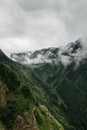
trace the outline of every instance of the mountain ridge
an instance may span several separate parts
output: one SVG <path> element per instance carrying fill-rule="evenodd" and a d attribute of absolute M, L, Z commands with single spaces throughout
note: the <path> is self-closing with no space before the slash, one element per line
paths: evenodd
<path fill-rule="evenodd" d="M 9 59 L 1 50 L 0 52 L 0 130 L 41 130 L 45 129 L 50 130 L 50 129 L 54 130 L 64 130 L 64 128 L 62 124 L 55 118 L 47 107 L 46 102 L 47 98 L 46 97 L 46 93 L 44 89 L 45 86 L 46 88 L 45 84 L 36 77 L 30 68 L 26 68 L 26 67 L 20 64 L 10 60 Z"/>
<path fill-rule="evenodd" d="M 34 51 L 35 52 L 28 53 L 30 52 L 20 53 L 15 53 L 11 54 L 11 58 L 18 62 L 22 64 L 29 65 L 40 64 L 49 63 L 53 63 L 57 64 L 61 62 L 64 66 L 66 66 L 70 64 L 71 64 L 72 61 L 77 63 L 76 64 L 76 65 L 80 65 L 78 64 L 83 60 L 87 58 L 87 52 L 86 50 L 87 48 L 85 39 L 84 41 L 81 39 L 76 40 L 78 41 L 72 42 L 70 43 L 65 46 L 59 47 L 60 48 L 52 47 L 48 48 Z"/>
<path fill-rule="evenodd" d="M 41 63 L 29 65 L 23 64 L 23 65 L 17 62 L 15 62 L 10 59 L 10 61 L 1 51 L 0 62 L 0 66 L 1 64 L 0 71 L 0 79 L 2 84 L 3 79 L 5 83 L 3 86 L 5 90 L 9 90 L 7 88 L 11 87 L 11 91 L 12 93 L 10 93 L 7 99 L 14 99 L 14 96 L 18 96 L 16 95 L 19 94 L 19 100 L 20 98 L 19 107 L 18 111 L 19 110 L 23 109 L 23 113 L 20 113 L 23 115 L 18 116 L 17 119 L 21 119 L 24 123 L 25 122 L 24 113 L 26 113 L 28 109 L 26 109 L 29 104 L 30 111 L 30 109 L 35 110 L 36 107 L 36 112 L 31 114 L 34 114 L 34 118 L 36 118 L 37 122 L 37 124 L 40 130 L 45 130 L 43 129 L 50 130 L 53 126 L 53 130 L 62 130 L 60 129 L 68 130 L 86 130 L 87 128 L 87 124 L 86 126 L 87 120 L 87 55 L 86 57 L 87 52 L 86 43 L 82 43 L 81 39 L 74 42 L 76 43 L 71 43 L 69 44 L 65 47 L 60 48 L 59 56 L 58 63 L 50 62 Z M 39 53 L 44 54 L 42 55 L 49 54 L 49 50 L 54 51 L 53 54 L 57 54 L 59 50 L 57 49 L 55 53 L 55 49 L 51 48 L 47 49 L 41 49 L 43 50 L 38 52 L 36 51 L 33 56 L 34 58 Z M 15 83 L 16 78 L 14 72 L 17 76 L 20 81 L 21 85 L 16 89 L 19 91 L 14 90 Z M 5 126 L 5 123 L 8 125 L 6 120 L 5 119 L 6 115 L 5 114 L 3 119 L 3 113 L 2 112 L 0 119 Z M 45 115 L 47 114 L 49 115 L 51 114 L 53 118 L 52 119 L 53 123 L 48 121 L 49 117 Z M 10 109 L 9 106 L 9 102 L 4 101 L 4 105 L 8 104 L 5 110 Z M 65 56 L 64 59 L 60 61 L 61 55 Z M 68 57 L 72 59 L 69 59 L 70 63 L 68 63 L 66 58 L 65 57 Z M 57 124 L 61 124 L 61 129 L 60 125 L 56 126 L 55 121 L 59 121 L 58 122 Z M 46 109 L 45 113 L 43 112 L 41 108 Z M 4 72 L 1 70 L 5 70 L 6 73 L 2 73 Z M 2 119 L 6 121 L 4 123 L 1 119 Z M 65 65 L 62 61 L 66 62 L 66 64 Z M 48 122 L 48 123 L 46 127 L 45 123 Z M 6 83 L 7 87 L 6 89 L 5 85 Z M 13 93 L 13 89 L 15 92 L 16 93 Z M 14 107 L 14 102 L 13 104 L 11 103 Z M 50 55 L 46 55 L 48 56 L 47 59 Z M 54 56 L 50 58 L 54 58 Z M 18 124 L 17 129 L 19 126 Z M 52 125 L 52 127 L 49 126 Z M 3 67 L 4 64 L 4 69 Z M 27 106 L 25 107 L 22 106 Z M 47 111 L 48 108 L 48 113 Z"/>

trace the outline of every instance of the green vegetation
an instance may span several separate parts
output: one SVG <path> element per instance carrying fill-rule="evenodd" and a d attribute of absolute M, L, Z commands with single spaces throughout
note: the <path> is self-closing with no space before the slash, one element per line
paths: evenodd
<path fill-rule="evenodd" d="M 14 62 L 9 59 L 1 52 L 0 59 L 0 83 L 1 81 L 0 91 L 3 91 L 5 95 L 1 96 L 0 94 L 0 102 L 2 102 L 4 98 L 5 104 L 6 105 L 0 105 L 0 120 L 4 127 L 5 125 L 5 130 L 10 130 L 14 126 L 17 116 L 23 117 L 25 116 L 23 116 L 25 112 L 29 112 L 30 110 L 30 121 L 32 118 L 32 114 L 34 114 L 34 116 L 36 119 L 37 125 L 39 129 L 40 130 L 44 130 L 44 129 L 48 130 L 52 127 L 53 130 L 57 130 L 59 129 L 59 125 L 55 121 L 53 117 L 50 121 L 49 119 L 49 115 L 47 115 L 45 111 L 43 113 L 41 110 L 39 104 L 43 104 L 46 105 L 47 98 L 46 96 L 47 94 L 45 90 L 46 85 L 35 75 L 31 69 L 23 66 L 19 64 Z M 61 126 L 62 128 L 62 125 Z"/>
<path fill-rule="evenodd" d="M 33 69 L 28 67 L 29 66 L 23 66 L 8 59 L 1 51 L 0 56 L 0 81 L 1 85 L 0 87 L 0 91 L 3 91 L 4 95 L 4 96 L 0 95 L 0 104 L 3 100 L 6 102 L 4 106 L 1 104 L 0 107 L 0 118 L 1 124 L 3 124 L 8 130 L 12 128 L 16 119 L 17 116 L 19 115 L 23 116 L 23 113 L 30 111 L 31 111 L 32 114 L 30 116 L 31 118 L 34 114 L 39 130 L 44 130 L 44 129 L 48 130 L 52 129 L 53 130 L 86 130 L 87 128 L 87 75 L 87 64 L 86 60 L 80 64 L 81 65 L 77 68 L 75 67 L 75 63 L 73 63 L 69 66 L 65 68 L 61 63 L 59 65 L 49 64 L 42 64 L 38 66 L 40 67 L 34 68 L 33 66 Z"/>
<path fill-rule="evenodd" d="M 41 106 L 36 109 L 34 113 L 35 113 L 35 116 L 40 130 L 45 130 L 43 129 L 50 130 L 50 129 L 57 130 L 64 130 L 62 125 L 58 122 L 57 122 L 53 116 L 51 115 L 46 107 L 42 105 L 43 106 Z"/>
<path fill-rule="evenodd" d="M 23 86 L 21 89 L 21 92 L 24 96 L 26 98 L 31 98 L 29 99 L 33 98 L 33 95 L 29 87 L 30 86 L 24 85 Z"/>
<path fill-rule="evenodd" d="M 82 130 L 86 130 L 87 128 L 86 121 L 87 123 L 87 72 L 86 74 L 87 68 L 87 64 L 86 62 L 82 62 L 78 68 L 76 68 L 74 63 L 73 63 L 69 66 L 65 68 L 66 67 L 61 66 L 61 64 L 59 65 L 55 71 L 53 69 L 49 70 L 49 66 L 47 69 L 48 70 L 46 74 L 47 80 L 44 79 L 45 75 L 44 71 L 45 71 L 44 67 L 42 66 L 40 67 L 40 71 L 42 67 L 43 72 L 39 71 L 39 67 L 37 72 L 35 67 L 35 72 L 37 75 L 41 75 L 42 73 L 42 77 L 44 74 L 44 78 L 43 76 L 42 79 L 45 83 L 46 84 L 48 84 L 48 89 L 46 88 L 49 92 L 49 102 L 48 107 L 49 109 L 54 115 L 64 126 L 66 130 L 68 129 L 71 130 L 78 130 L 78 129 Z M 49 65 L 51 66 L 55 68 L 55 66 Z"/>
<path fill-rule="evenodd" d="M 4 125 L 8 128 L 12 128 L 14 121 L 17 115 L 17 103 L 14 101 L 8 101 L 7 104 L 6 108 L 0 108 L 0 118 L 3 124 L 6 124 Z"/>
<path fill-rule="evenodd" d="M 20 87 L 20 80 L 19 82 L 18 78 L 16 74 L 8 65 L 4 64 L 0 64 L 0 81 L 1 81 L 7 85 L 10 90 L 15 90 L 19 85 Z"/>

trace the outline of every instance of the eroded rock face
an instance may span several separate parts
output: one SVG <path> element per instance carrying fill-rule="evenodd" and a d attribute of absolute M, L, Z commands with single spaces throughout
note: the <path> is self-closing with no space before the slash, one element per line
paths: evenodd
<path fill-rule="evenodd" d="M 29 112 L 25 112 L 25 114 L 24 112 L 22 116 L 20 115 L 18 115 L 14 124 L 13 130 L 39 130 L 37 124 L 35 117 L 34 118 L 33 114 L 29 114 Z"/>

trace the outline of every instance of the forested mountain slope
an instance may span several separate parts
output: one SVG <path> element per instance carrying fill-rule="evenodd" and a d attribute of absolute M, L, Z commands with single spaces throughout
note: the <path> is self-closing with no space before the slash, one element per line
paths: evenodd
<path fill-rule="evenodd" d="M 8 127 L 7 125 L 8 123 L 4 120 L 8 117 L 8 113 L 10 109 L 14 107 L 15 113 L 8 121 L 11 123 L 10 125 L 11 129 L 15 127 L 14 124 L 17 119 L 23 121 L 21 122 L 25 122 L 26 118 L 27 115 L 28 117 L 30 112 L 32 115 L 30 114 L 34 121 L 36 125 L 35 126 L 37 128 L 27 129 L 22 129 L 25 130 L 34 130 L 32 129 L 39 130 L 37 129 L 44 130 L 59 130 L 86 130 L 87 128 L 87 47 L 84 40 L 84 42 L 80 41 L 82 40 L 78 40 L 73 43 L 68 44 L 64 47 L 56 48 L 52 48 L 44 49 L 36 51 L 35 52 L 28 55 L 24 53 L 16 54 L 18 59 L 22 58 L 22 62 L 18 63 L 13 61 L 6 56 L 1 50 L 0 53 L 0 76 L 1 86 L 1 93 L 5 94 L 6 99 L 2 97 L 0 108 L 1 108 L 0 112 L 2 113 L 0 119 L 1 117 L 1 124 L 5 126 L 3 127 Z M 32 64 L 29 62 L 26 64 L 26 55 L 28 59 L 28 61 L 30 57 L 32 61 L 33 60 Z M 3 115 L 3 107 L 5 107 L 6 114 Z M 15 130 L 20 130 L 18 125 Z M 38 64 L 36 60 L 39 54 Z M 11 100 L 12 98 L 12 101 L 9 105 L 9 100 Z M 5 101 L 3 105 L 2 101 Z M 34 124 L 30 125 L 34 126 Z M 4 87 L 4 92 L 3 90 Z M 28 112 L 27 114 L 25 113 Z M 15 119 L 13 120 L 10 119 Z"/>
<path fill-rule="evenodd" d="M 44 90 L 44 83 L 37 78 L 32 71 L 32 70 L 25 67 L 12 61 L 9 59 L 7 57 L 1 50 L 0 53 L 0 130 L 44 130 L 44 129 L 48 130 L 52 129 L 53 130 L 64 130 L 64 127 L 59 121 L 58 122 L 47 108 L 46 105 L 47 100 L 46 96 L 46 92 Z"/>

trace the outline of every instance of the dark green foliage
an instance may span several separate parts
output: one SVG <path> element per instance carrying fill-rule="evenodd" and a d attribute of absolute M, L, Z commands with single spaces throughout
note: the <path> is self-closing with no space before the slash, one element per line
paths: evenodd
<path fill-rule="evenodd" d="M 7 102 L 7 104 L 6 108 L 0 108 L 0 115 L 1 121 L 7 126 L 5 127 L 11 128 L 14 122 L 16 115 L 20 114 L 20 115 L 26 111 L 33 108 L 35 105 L 38 109 L 39 103 L 45 104 L 57 120 L 64 126 L 64 130 L 86 130 L 87 128 L 87 64 L 86 59 L 83 63 L 82 62 L 78 68 L 75 67 L 75 63 L 74 63 L 67 67 L 66 68 L 60 64 L 60 65 L 49 64 L 45 64 L 41 65 L 37 68 L 33 68 L 33 72 L 29 67 L 25 67 L 12 61 L 2 54 L 0 56 L 0 61 L 2 62 L 3 60 L 4 64 L 0 63 L 0 80 L 6 84 L 9 89 L 11 93 L 15 93 L 15 100 Z M 46 124 L 47 122 L 49 123 L 46 113 L 40 111 L 40 110 L 36 109 L 35 111 L 35 115 L 37 122 L 40 127 L 40 130 L 44 130 L 43 126 L 46 126 L 45 129 L 47 129 L 48 124 Z M 79 43 L 78 46 L 74 46 L 74 52 L 77 48 L 78 50 Z M 45 124 L 43 125 L 43 121 Z M 57 128 L 53 129 L 56 130 Z"/>
<path fill-rule="evenodd" d="M 42 102 L 46 102 L 47 98 L 46 100 L 45 93 L 46 95 L 45 89 L 43 89 L 46 85 L 33 73 L 31 69 L 23 66 L 19 64 L 14 62 L 7 58 L 4 54 L 0 52 L 0 81 L 7 86 L 8 89 L 9 87 L 9 91 L 6 94 L 6 104 L 7 104 L 5 108 L 0 107 L 0 120 L 8 129 L 12 129 L 13 126 L 17 115 L 23 115 L 23 113 L 30 111 L 28 110 L 32 111 L 35 106 L 38 109 L 40 103 Z M 36 115 L 38 126 L 41 126 L 40 130 L 43 130 L 45 125 L 45 129 L 50 130 L 49 129 L 49 128 L 47 129 L 46 122 L 48 119 L 47 115 L 46 118 L 44 115 L 44 120 L 43 122 L 43 117 L 41 113 L 38 110 L 38 114 L 36 114 Z M 48 122 L 49 124 L 50 126 L 50 122 Z M 6 91 L 5 89 L 4 91 Z"/>
<path fill-rule="evenodd" d="M 58 78 L 54 81 L 53 86 L 55 86 L 55 92 L 57 92 L 64 101 L 64 103 L 66 106 L 67 107 L 63 106 L 62 105 L 61 111 L 62 109 L 62 113 L 66 113 L 63 115 L 65 115 L 70 123 L 75 126 L 76 129 L 79 130 L 77 129 L 83 130 L 87 129 L 87 124 L 86 126 L 87 118 L 87 90 L 86 92 L 87 88 L 87 83 L 86 85 L 87 78 L 87 74 L 84 72 L 87 70 L 86 65 L 85 67 L 83 63 L 80 67 L 75 70 L 73 70 L 73 66 L 69 66 L 66 70 L 65 68 L 59 73 L 58 71 Z"/>
<path fill-rule="evenodd" d="M 14 121 L 17 115 L 17 103 L 14 101 L 8 101 L 7 104 L 6 108 L 0 108 L 0 118 L 3 123 L 3 125 L 4 123 L 7 128 L 12 128 L 12 127 L 14 123 Z"/>
<path fill-rule="evenodd" d="M 6 84 L 10 91 L 11 90 L 15 90 L 19 85 L 20 87 L 20 82 L 16 74 L 10 67 L 5 64 L 2 64 L 1 62 L 0 67 L 0 80 Z"/>
<path fill-rule="evenodd" d="M 54 64 L 43 64 L 38 67 L 34 68 L 33 69 L 35 75 L 36 73 L 36 75 L 40 80 L 41 78 L 41 82 L 42 80 L 45 84 L 45 81 L 47 84 L 46 80 L 47 82 L 48 77 L 52 75 L 52 73 L 53 73 L 58 69 L 56 65 Z"/>
<path fill-rule="evenodd" d="M 49 87 L 46 88 L 47 91 L 49 91 L 49 101 L 47 105 L 50 110 L 61 123 L 64 123 L 65 128 L 66 130 L 71 129 L 78 130 L 78 129 L 82 130 L 86 130 L 87 128 L 86 121 L 87 123 L 87 64 L 86 60 L 82 62 L 79 67 L 76 68 L 75 63 L 73 63 L 69 66 L 65 68 L 65 67 L 59 65 L 57 69 L 49 73 L 47 72 L 46 74 L 47 80 L 44 80 L 43 74 L 44 76 L 44 70 L 46 73 L 46 71 L 42 65 L 42 71 L 39 72 L 39 67 L 38 70 L 37 72 L 35 68 L 36 75 L 40 73 L 42 79 Z M 65 117 L 66 121 L 70 122 L 69 123 L 67 126 L 64 122 L 64 121 L 61 116 Z M 53 67 L 55 68 L 55 66 L 52 66 L 51 65 L 52 69 L 50 70 L 53 70 Z M 62 118 L 59 118 L 59 114 L 60 116 Z M 49 67 L 48 68 L 49 70 Z M 41 68 L 40 69 L 41 71 Z M 70 125 L 72 126 L 69 126 Z"/>
<path fill-rule="evenodd" d="M 23 88 L 22 86 L 21 91 L 25 98 L 31 98 L 29 99 L 33 98 L 33 94 L 30 89 L 28 85 L 23 85 Z"/>
<path fill-rule="evenodd" d="M 37 122 L 39 125 L 43 124 L 43 118 L 39 110 L 37 108 L 34 112 Z"/>

